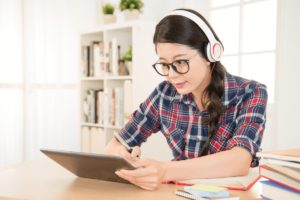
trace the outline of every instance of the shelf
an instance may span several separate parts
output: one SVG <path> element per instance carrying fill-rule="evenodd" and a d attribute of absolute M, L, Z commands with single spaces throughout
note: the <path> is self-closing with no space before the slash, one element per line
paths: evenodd
<path fill-rule="evenodd" d="M 103 81 L 104 79 L 105 78 L 93 77 L 82 77 L 81 80 L 84 81 Z"/>
<path fill-rule="evenodd" d="M 101 124 L 91 123 L 87 123 L 83 122 L 85 123 L 81 123 L 81 126 L 85 126 L 92 127 L 104 128 L 105 126 Z"/>
<path fill-rule="evenodd" d="M 96 81 L 111 80 L 131 80 L 132 78 L 132 76 L 107 76 L 102 78 L 96 77 L 82 77 L 81 80 L 84 81 Z"/>
<path fill-rule="evenodd" d="M 81 126 L 95 127 L 100 128 L 114 129 L 118 129 L 118 130 L 123 128 L 120 126 L 107 125 L 92 123 L 81 123 Z"/>
<path fill-rule="evenodd" d="M 132 78 L 132 76 L 108 76 L 103 79 L 107 80 L 131 80 Z"/>

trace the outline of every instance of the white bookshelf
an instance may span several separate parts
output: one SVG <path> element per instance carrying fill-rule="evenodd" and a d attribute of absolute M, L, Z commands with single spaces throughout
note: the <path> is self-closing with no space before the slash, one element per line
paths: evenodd
<path fill-rule="evenodd" d="M 145 22 L 138 22 L 134 21 L 120 24 L 113 24 L 97 27 L 93 30 L 89 30 L 80 34 L 81 46 L 89 46 L 94 41 L 99 41 L 103 42 L 104 55 L 108 57 L 100 59 L 108 64 L 111 64 L 111 59 L 109 59 L 109 41 L 115 40 L 120 47 L 121 58 L 131 45 L 132 51 L 132 64 L 131 73 L 127 75 L 120 75 L 115 73 L 102 72 L 101 76 L 89 75 L 83 75 L 82 64 L 80 70 L 80 97 L 81 145 L 81 150 L 85 152 L 101 153 L 109 140 L 111 139 L 113 132 L 121 129 L 132 112 L 149 94 L 154 88 L 158 81 L 150 77 L 148 72 L 155 74 L 151 66 L 155 61 L 156 57 L 152 40 L 154 29 L 153 23 Z M 104 106 L 102 110 L 104 114 L 96 115 L 95 121 L 87 120 L 86 110 L 87 94 L 87 90 L 94 90 L 96 96 L 100 89 L 105 94 L 108 101 L 102 101 Z M 113 118 L 110 112 L 106 111 L 111 109 L 112 103 L 109 95 L 111 91 L 115 91 L 115 96 L 120 97 L 119 103 L 114 107 L 115 113 L 114 117 L 119 119 L 123 118 L 123 121 L 115 119 L 115 124 L 110 121 Z M 155 80 L 149 84 L 149 80 Z M 82 54 L 80 59 L 83 59 Z"/>

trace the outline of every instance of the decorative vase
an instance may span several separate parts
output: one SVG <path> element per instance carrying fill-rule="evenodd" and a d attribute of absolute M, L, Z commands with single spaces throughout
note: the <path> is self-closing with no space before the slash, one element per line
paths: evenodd
<path fill-rule="evenodd" d="M 116 22 L 116 15 L 112 14 L 104 14 L 103 17 L 103 21 L 105 24 L 114 23 Z"/>
<path fill-rule="evenodd" d="M 125 65 L 127 68 L 130 76 L 131 74 L 132 76 L 132 61 L 125 61 Z"/>
<path fill-rule="evenodd" d="M 135 9 L 131 10 L 127 9 L 123 11 L 125 21 L 126 20 L 134 20 L 138 19 L 140 14 L 139 10 Z"/>

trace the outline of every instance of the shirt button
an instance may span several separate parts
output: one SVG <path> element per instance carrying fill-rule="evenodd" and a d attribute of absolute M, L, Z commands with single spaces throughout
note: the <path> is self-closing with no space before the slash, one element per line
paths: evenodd
<path fill-rule="evenodd" d="M 196 137 L 196 142 L 200 142 L 201 141 L 201 137 L 199 136 Z"/>

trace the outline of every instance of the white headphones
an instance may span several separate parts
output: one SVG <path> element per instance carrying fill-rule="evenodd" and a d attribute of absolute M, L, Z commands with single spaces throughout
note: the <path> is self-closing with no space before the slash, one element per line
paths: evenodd
<path fill-rule="evenodd" d="M 174 10 L 174 11 L 167 15 L 168 16 L 173 15 L 177 15 L 185 17 L 191 20 L 197 24 L 207 37 L 209 41 L 209 42 L 206 48 L 206 53 L 207 57 L 210 62 L 215 62 L 220 61 L 221 58 L 223 53 L 223 47 L 221 43 L 216 39 L 212 31 L 208 26 L 200 17 L 193 13 L 185 10 Z"/>

